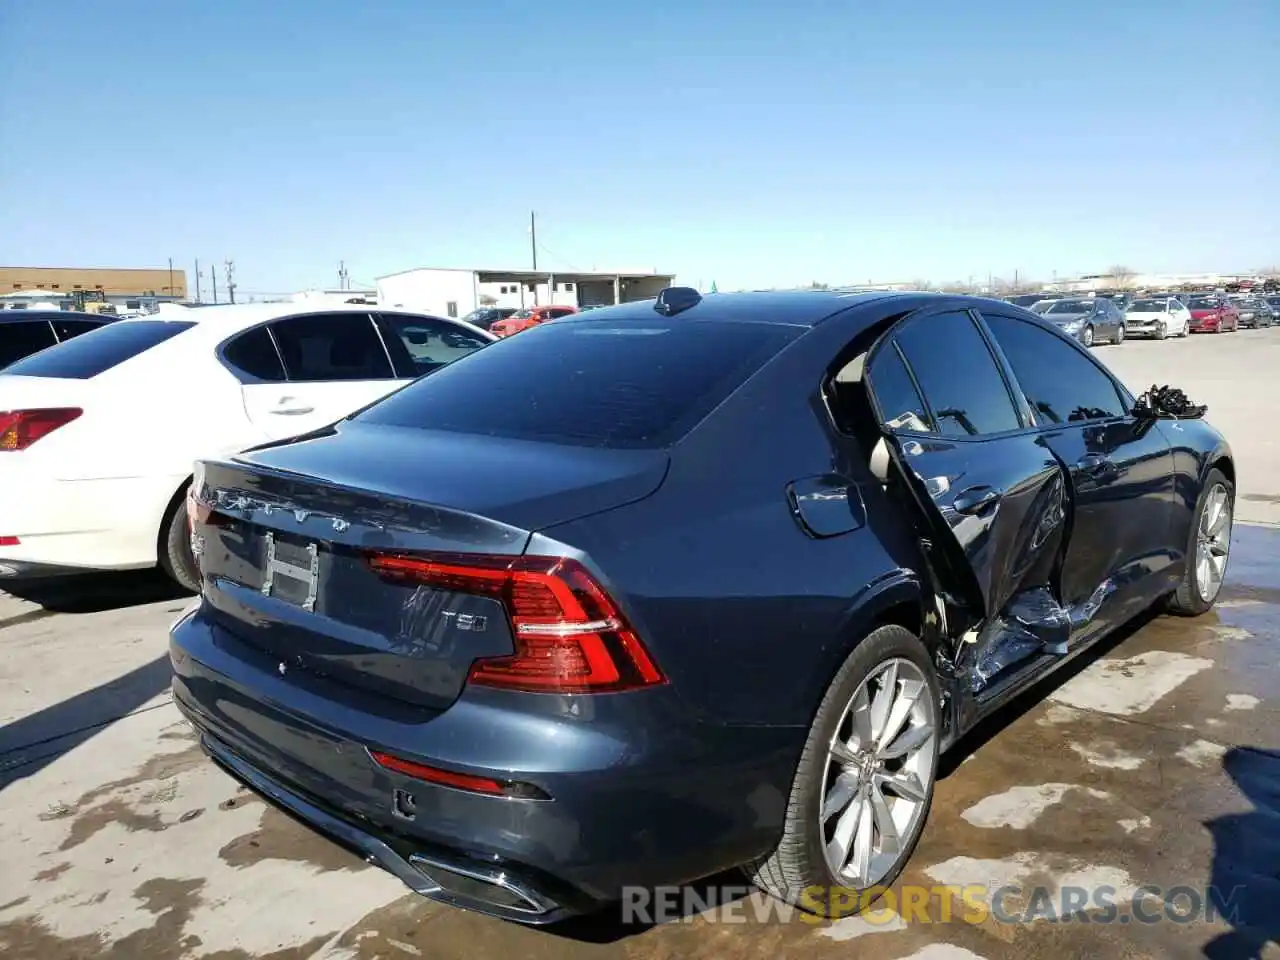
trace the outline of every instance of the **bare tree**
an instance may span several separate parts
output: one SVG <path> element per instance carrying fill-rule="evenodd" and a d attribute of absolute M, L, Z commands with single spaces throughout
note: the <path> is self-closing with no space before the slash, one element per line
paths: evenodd
<path fill-rule="evenodd" d="M 917 291 L 932 291 L 934 288 L 933 284 L 928 279 L 915 279 L 910 282 L 911 289 Z"/>
<path fill-rule="evenodd" d="M 975 292 L 975 286 L 971 282 L 963 281 L 952 281 L 942 284 L 939 288 L 941 292 L 961 294 L 971 294 Z"/>
<path fill-rule="evenodd" d="M 1128 289 L 1131 285 L 1136 275 L 1135 271 L 1128 267 L 1123 265 L 1115 265 L 1107 269 L 1108 274 L 1114 281 L 1116 287 L 1122 290 Z"/>

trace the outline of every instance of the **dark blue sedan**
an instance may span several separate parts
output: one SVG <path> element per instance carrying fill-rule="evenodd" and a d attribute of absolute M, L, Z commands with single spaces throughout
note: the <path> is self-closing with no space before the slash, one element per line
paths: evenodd
<path fill-rule="evenodd" d="M 510 919 L 541 924 L 619 900 L 627 888 L 680 883 L 744 864 L 764 890 L 820 914 L 898 876 L 925 826 L 940 754 L 983 717 L 1155 603 L 1181 615 L 1207 611 L 1221 589 L 1230 545 L 1235 469 L 1228 446 L 1180 391 L 1156 388 L 1135 399 L 1084 347 L 1050 323 L 1010 303 L 949 295 L 813 292 L 717 295 L 672 287 L 657 298 L 540 326 L 475 352 L 328 428 L 196 467 L 189 509 L 204 598 L 171 632 L 175 698 L 215 760 L 246 784 L 433 898 Z"/>

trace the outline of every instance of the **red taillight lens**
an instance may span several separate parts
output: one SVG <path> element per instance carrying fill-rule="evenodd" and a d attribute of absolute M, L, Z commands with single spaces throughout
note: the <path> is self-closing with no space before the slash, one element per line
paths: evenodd
<path fill-rule="evenodd" d="M 512 624 L 516 652 L 509 656 L 480 659 L 473 664 L 468 679 L 470 683 L 533 692 L 582 693 L 615 692 L 665 683 L 665 678 L 613 601 L 590 573 L 576 560 L 561 557 L 419 556 L 377 554 L 367 557 L 371 568 L 384 577 L 406 580 L 446 590 L 494 597 L 503 603 Z"/>
<path fill-rule="evenodd" d="M 20 546 L 20 538 L 16 536 L 0 536 L 0 547 Z"/>
<path fill-rule="evenodd" d="M 78 408 L 45 408 L 0 412 L 0 451 L 23 451 L 43 437 L 81 416 L 84 410 Z"/>

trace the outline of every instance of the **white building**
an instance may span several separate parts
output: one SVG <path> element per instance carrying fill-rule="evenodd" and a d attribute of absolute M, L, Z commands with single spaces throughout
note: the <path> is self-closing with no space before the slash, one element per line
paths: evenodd
<path fill-rule="evenodd" d="M 461 317 L 483 306 L 518 308 L 549 305 L 602 306 L 654 298 L 674 281 L 674 275 L 639 272 L 569 272 L 518 270 L 486 270 L 435 268 L 418 268 L 377 278 L 377 301 L 384 306 L 401 306 L 450 317 Z"/>

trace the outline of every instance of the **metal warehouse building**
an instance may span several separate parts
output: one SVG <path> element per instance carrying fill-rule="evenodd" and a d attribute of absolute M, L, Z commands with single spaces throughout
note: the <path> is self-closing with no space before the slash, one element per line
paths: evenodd
<path fill-rule="evenodd" d="M 402 306 L 446 316 L 459 317 L 481 307 L 522 307 L 564 305 L 580 307 L 601 306 L 654 298 L 674 281 L 674 275 L 643 273 L 560 272 L 528 270 L 489 270 L 434 268 L 418 268 L 377 278 L 378 303 L 390 306 Z"/>

